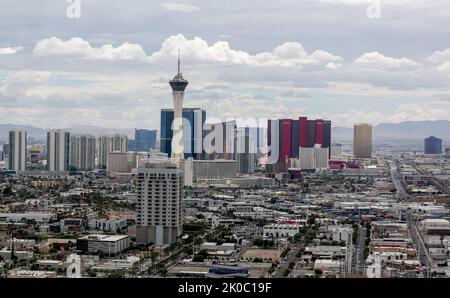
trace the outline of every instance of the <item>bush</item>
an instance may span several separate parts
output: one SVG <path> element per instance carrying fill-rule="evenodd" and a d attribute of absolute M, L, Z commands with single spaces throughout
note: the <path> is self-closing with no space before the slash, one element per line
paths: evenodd
<path fill-rule="evenodd" d="M 207 227 L 205 223 L 185 223 L 187 224 L 183 224 L 183 231 L 187 233 L 192 232 L 198 232 L 203 233 L 207 228 Z"/>
<path fill-rule="evenodd" d="M 365 247 L 364 252 L 364 259 L 368 259 L 367 258 L 369 255 L 369 248 L 367 247 Z"/>
<path fill-rule="evenodd" d="M 208 254 L 207 250 L 203 249 L 201 250 L 194 256 L 193 261 L 194 262 L 202 262 L 209 257 L 209 252 Z"/>
<path fill-rule="evenodd" d="M 272 240 L 264 240 L 260 238 L 257 238 L 253 240 L 253 245 L 256 246 L 264 248 L 270 248 L 275 246 L 275 242 Z"/>

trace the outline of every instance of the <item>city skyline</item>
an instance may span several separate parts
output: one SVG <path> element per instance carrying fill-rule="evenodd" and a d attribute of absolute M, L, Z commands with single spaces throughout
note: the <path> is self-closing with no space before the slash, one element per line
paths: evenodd
<path fill-rule="evenodd" d="M 1 4 L 2 17 L 1 24 L 0 62 L 4 67 L 0 74 L 1 123 L 30 124 L 51 128 L 75 126 L 80 123 L 105 127 L 158 127 L 159 109 L 171 107 L 170 96 L 165 87 L 173 70 L 178 49 L 182 51 L 184 68 L 191 81 L 188 106 L 204 108 L 213 117 L 262 117 L 270 112 L 274 117 L 288 118 L 302 113 L 318 119 L 329 119 L 338 126 L 351 127 L 354 122 L 393 123 L 408 120 L 450 120 L 449 63 L 448 27 L 448 8 L 444 0 L 427 4 L 419 0 L 402 1 L 396 4 L 391 1 L 383 1 L 381 18 L 376 20 L 366 17 L 367 1 L 319 1 L 310 7 L 311 1 L 283 1 L 279 4 L 262 3 L 256 6 L 249 1 L 244 4 L 235 2 L 219 9 L 201 0 L 184 4 L 155 1 L 150 4 L 134 0 L 128 13 L 136 17 L 127 27 L 120 16 L 115 22 L 93 20 L 124 11 L 121 4 L 99 1 L 83 4 L 81 19 L 69 19 L 66 15 L 67 3 L 52 4 L 48 1 L 27 4 L 27 9 L 20 9 L 6 1 Z M 39 31 L 27 24 L 9 29 L 8 21 L 11 17 L 18 19 L 28 18 L 48 29 Z M 151 25 L 162 19 L 169 20 L 155 32 Z M 250 19 L 250 24 L 243 33 L 235 27 Z M 204 26 L 209 17 L 216 17 L 212 26 Z M 311 9 L 318 15 L 313 19 L 307 16 Z M 40 7 L 39 14 L 32 14 L 33 6 Z M 352 27 L 355 22 L 361 26 L 358 30 Z M 398 40 L 396 36 L 409 37 Z M 266 34 L 273 36 L 269 41 Z M 306 27 L 311 30 L 297 30 Z"/>
<path fill-rule="evenodd" d="M 227 0 L 138 0 L 120 1 L 98 0 L 1 0 L 0 13 L 0 280 L 40 278 L 53 278 L 56 284 L 66 278 L 89 279 L 114 279 L 113 286 L 101 287 L 103 296 L 110 290 L 123 296 L 140 287 L 121 287 L 119 279 L 148 279 L 142 285 L 153 292 L 161 289 L 165 295 L 255 294 L 259 295 L 303 292 L 306 288 L 322 294 L 348 291 L 349 287 L 311 287 L 310 280 L 353 279 L 450 279 L 450 41 L 450 0 Z M 357 287 L 350 286 L 352 292 L 361 294 Z"/>

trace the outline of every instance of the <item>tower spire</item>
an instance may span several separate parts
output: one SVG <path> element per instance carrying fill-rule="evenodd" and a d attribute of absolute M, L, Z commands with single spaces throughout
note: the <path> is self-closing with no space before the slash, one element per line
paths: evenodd
<path fill-rule="evenodd" d="M 180 49 L 178 49 L 178 75 L 180 75 Z"/>

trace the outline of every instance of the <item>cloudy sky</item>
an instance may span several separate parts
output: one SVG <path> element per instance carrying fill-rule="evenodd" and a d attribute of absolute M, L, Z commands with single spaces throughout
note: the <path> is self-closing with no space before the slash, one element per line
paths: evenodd
<path fill-rule="evenodd" d="M 130 128 L 159 128 L 160 109 L 171 107 L 172 101 L 168 81 L 175 75 L 177 50 L 182 49 L 182 73 L 190 81 L 185 99 L 185 107 L 203 107 L 209 117 L 224 118 L 253 117 L 296 117 L 303 115 L 332 120 L 335 126 L 349 126 L 356 122 L 398 122 L 408 120 L 450 120 L 450 0 L 380 0 L 380 18 L 376 18 L 377 0 L 192 0 L 186 1 L 132 0 L 124 1 L 102 0 L 81 0 L 81 18 L 68 18 L 67 13 L 68 3 L 64 0 L 1 0 L 0 5 L 0 124 L 26 124 L 49 128 L 89 125 Z"/>

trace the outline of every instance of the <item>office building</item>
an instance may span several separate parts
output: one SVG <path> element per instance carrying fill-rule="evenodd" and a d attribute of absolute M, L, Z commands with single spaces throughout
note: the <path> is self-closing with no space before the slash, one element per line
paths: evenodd
<path fill-rule="evenodd" d="M 70 166 L 75 168 L 78 170 L 84 170 L 86 171 L 95 169 L 95 167 L 96 138 L 92 135 L 72 135 L 70 138 Z"/>
<path fill-rule="evenodd" d="M 107 165 L 107 161 L 108 153 L 115 152 L 120 152 L 124 153 L 128 152 L 128 136 L 123 134 L 116 134 L 112 135 L 107 135 L 99 137 L 97 141 L 97 149 L 98 167 L 104 169 Z"/>
<path fill-rule="evenodd" d="M 139 129 L 135 129 L 135 139 L 133 140 L 129 140 L 129 150 L 132 151 L 148 152 L 151 150 L 156 148 L 156 145 L 157 131 L 155 130 Z"/>
<path fill-rule="evenodd" d="M 108 174 L 115 173 L 126 173 L 130 171 L 130 167 L 128 159 L 128 154 L 123 152 L 109 152 L 107 156 L 107 167 L 106 169 Z"/>
<path fill-rule="evenodd" d="M 445 157 L 450 158 L 450 147 L 446 147 L 445 150 Z"/>
<path fill-rule="evenodd" d="M 354 127 L 353 150 L 353 154 L 355 158 L 372 158 L 372 125 L 368 124 L 355 124 Z"/>
<path fill-rule="evenodd" d="M 182 170 L 177 165 L 177 159 L 168 159 L 159 161 L 147 162 L 144 167 L 138 169 L 137 174 L 137 191 L 138 195 L 137 214 L 136 241 L 140 244 L 147 244 L 152 243 L 156 245 L 162 245 L 176 243 L 182 234 L 182 206 L 184 179 Z"/>
<path fill-rule="evenodd" d="M 173 128 L 173 132 L 172 136 L 176 136 L 172 140 L 171 157 L 173 158 L 184 159 L 185 157 L 184 153 L 185 153 L 183 137 L 183 105 L 184 93 L 186 88 L 188 84 L 188 81 L 184 79 L 182 74 L 180 71 L 180 54 L 178 60 L 178 73 L 169 83 L 172 89 L 173 102 L 174 106 Z"/>
<path fill-rule="evenodd" d="M 77 249 L 85 253 L 98 253 L 100 252 L 107 256 L 114 256 L 126 250 L 130 247 L 131 240 L 129 235 L 111 235 L 95 234 L 91 234 L 77 239 Z"/>
<path fill-rule="evenodd" d="M 183 127 L 183 141 L 184 159 L 191 157 L 197 159 L 204 159 L 203 141 L 205 134 L 203 129 L 206 118 L 206 111 L 199 108 L 184 108 L 182 114 L 183 119 L 187 123 Z M 172 125 L 174 117 L 173 109 L 161 109 L 161 125 L 160 129 L 161 137 L 161 152 L 166 153 L 170 156 L 172 156 L 172 140 L 173 136 Z"/>
<path fill-rule="evenodd" d="M 17 171 L 25 171 L 26 167 L 26 161 L 27 139 L 27 132 L 24 130 L 17 129 L 9 131 L 9 147 L 8 166 L 9 170 Z"/>
<path fill-rule="evenodd" d="M 55 130 L 47 132 L 47 167 L 49 171 L 57 172 L 61 172 L 68 171 L 69 167 L 70 157 L 70 133 L 63 130 Z"/>
<path fill-rule="evenodd" d="M 437 138 L 433 136 L 430 136 L 424 140 L 424 150 L 425 154 L 442 154 L 442 139 Z"/>

